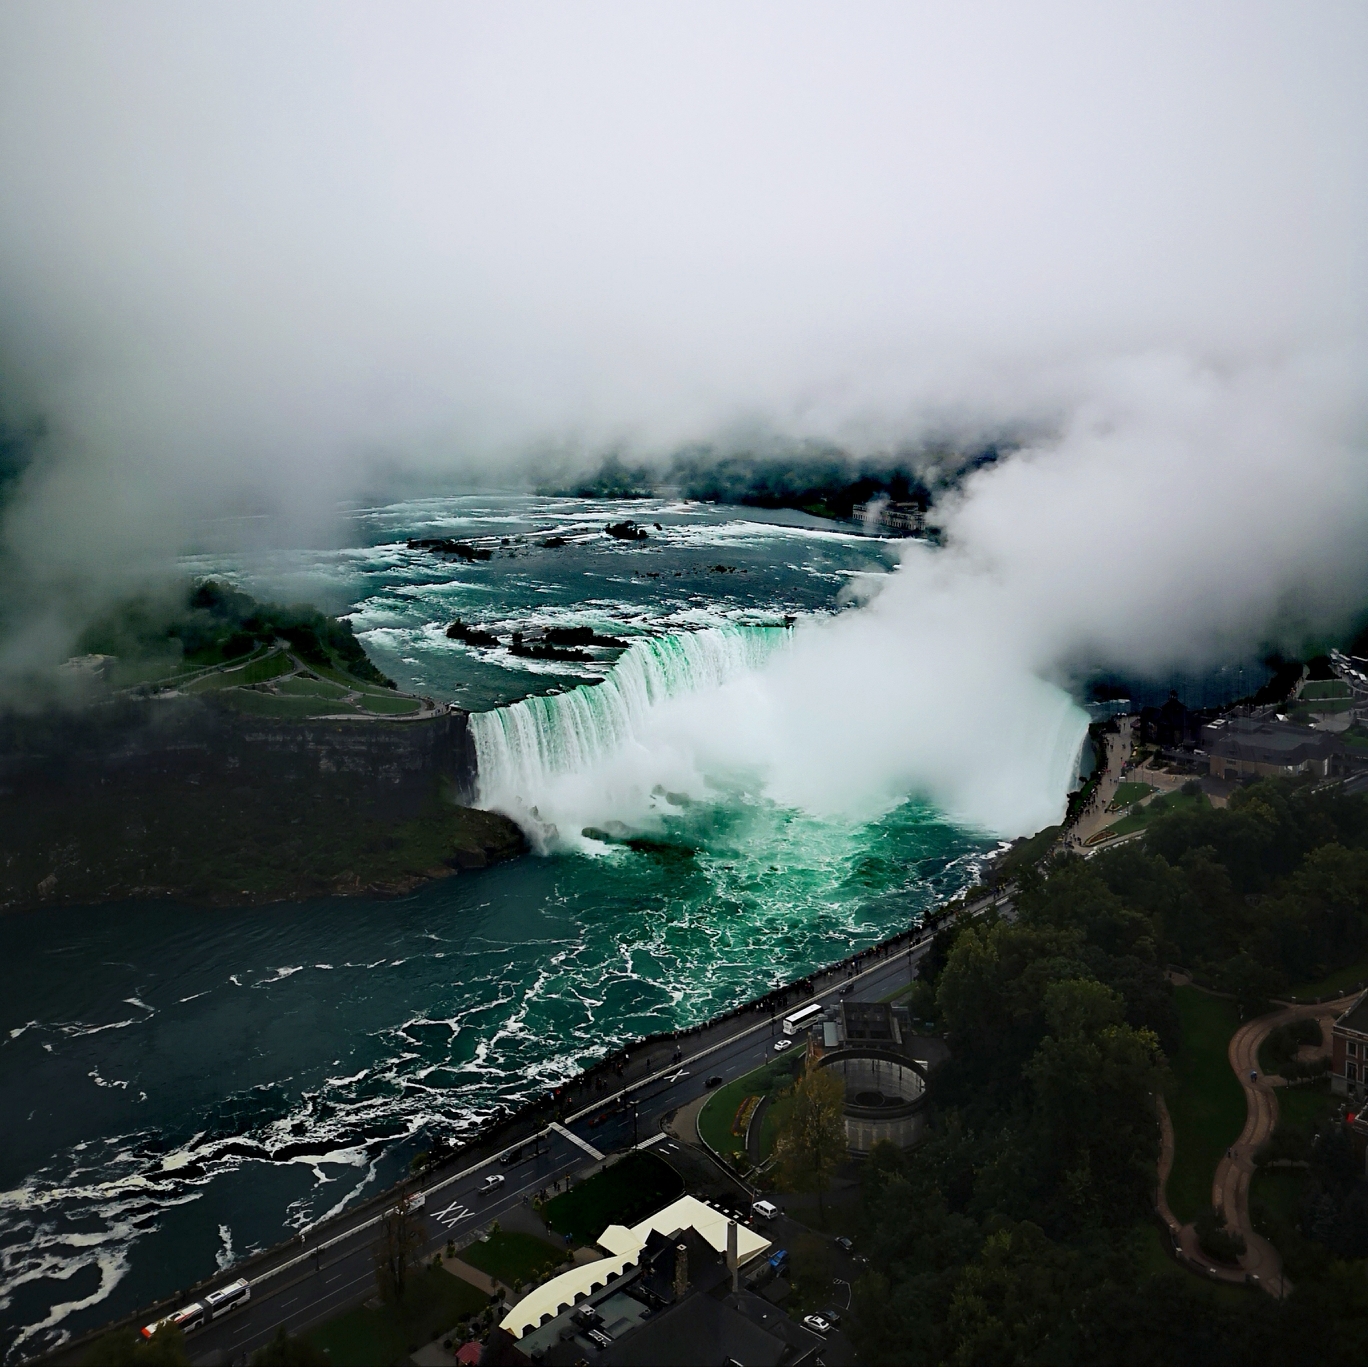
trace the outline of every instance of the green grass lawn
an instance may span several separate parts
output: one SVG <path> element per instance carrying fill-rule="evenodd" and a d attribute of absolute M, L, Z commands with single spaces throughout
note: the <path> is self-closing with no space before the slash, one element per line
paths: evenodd
<path fill-rule="evenodd" d="M 298 719 L 315 716 L 332 715 L 357 710 L 339 699 L 316 696 L 282 696 L 239 689 L 223 689 L 218 694 L 224 703 L 248 715 Z"/>
<path fill-rule="evenodd" d="M 608 1224 L 630 1225 L 640 1221 L 683 1194 L 684 1184 L 678 1173 L 665 1162 L 649 1152 L 637 1151 L 548 1202 L 543 1214 L 549 1226 L 560 1234 L 568 1234 L 578 1244 L 593 1244 Z"/>
<path fill-rule="evenodd" d="M 1212 1302 L 1230 1305 L 1247 1305 L 1251 1291 L 1241 1285 L 1215 1281 L 1185 1269 L 1166 1250 L 1166 1237 L 1156 1224 L 1147 1221 L 1135 1228 L 1133 1242 L 1138 1276 L 1142 1281 L 1149 1276 L 1184 1277 L 1186 1286 Z"/>
<path fill-rule="evenodd" d="M 397 715 L 417 712 L 422 706 L 418 699 L 392 694 L 384 695 L 368 692 L 363 695 L 363 705 L 367 711 L 384 715 Z"/>
<path fill-rule="evenodd" d="M 1328 1250 L 1301 1233 L 1298 1224 L 1308 1179 L 1306 1171 L 1298 1169 L 1276 1169 L 1255 1172 L 1250 1189 L 1250 1210 L 1255 1228 L 1272 1242 L 1282 1256 L 1287 1275 L 1293 1282 L 1322 1276 L 1331 1260 Z"/>
<path fill-rule="evenodd" d="M 333 699 L 341 699 L 351 691 L 344 686 L 322 678 L 306 678 L 299 675 L 279 682 L 278 688 L 281 694 L 289 696 L 322 697 Z"/>
<path fill-rule="evenodd" d="M 1210 1204 L 1215 1165 L 1241 1132 L 1247 1115 L 1243 1092 L 1229 1064 L 1226 1046 L 1240 1022 L 1233 1002 L 1207 995 L 1192 986 L 1177 987 L 1175 999 L 1182 1027 L 1182 1047 L 1171 1063 L 1171 1080 L 1165 1096 L 1175 1132 L 1175 1159 L 1167 1184 L 1168 1201 L 1175 1215 L 1185 1223 Z"/>
<path fill-rule="evenodd" d="M 296 666 L 287 653 L 277 650 L 270 650 L 248 658 L 246 662 L 224 667 L 219 676 L 228 686 L 242 686 L 265 682 L 292 672 Z"/>
<path fill-rule="evenodd" d="M 1120 810 L 1133 804 L 1154 791 L 1152 784 L 1130 781 L 1126 781 L 1119 784 L 1108 810 Z"/>
<path fill-rule="evenodd" d="M 1296 1087 L 1279 1088 L 1277 1092 L 1280 1119 L 1313 1134 L 1322 1121 L 1329 1117 L 1336 1103 L 1336 1099 L 1330 1090 L 1328 1079 L 1314 1083 Z"/>
<path fill-rule="evenodd" d="M 1190 796 L 1175 792 L 1155 799 L 1144 806 L 1136 809 L 1119 821 L 1106 828 L 1106 835 L 1111 836 L 1126 835 L 1145 828 L 1159 816 L 1172 812 L 1190 810 L 1210 806 L 1209 801 L 1205 794 L 1199 793 Z"/>
<path fill-rule="evenodd" d="M 1352 694 L 1348 684 L 1340 679 L 1307 682 L 1302 688 L 1298 698 L 1304 701 L 1318 701 L 1328 699 L 1350 698 Z"/>
<path fill-rule="evenodd" d="M 488 1307 L 489 1299 L 474 1287 L 443 1270 L 432 1268 L 417 1275 L 411 1282 L 401 1306 L 376 1308 L 360 1307 L 346 1312 L 309 1332 L 305 1337 L 326 1353 L 335 1367 L 376 1367 L 404 1362 L 413 1351 L 455 1327 L 460 1318 L 475 1314 Z"/>
<path fill-rule="evenodd" d="M 271 652 L 247 658 L 245 663 L 216 669 L 182 686 L 182 691 L 193 694 L 247 686 L 272 680 L 293 672 L 295 665 L 284 652 Z"/>
<path fill-rule="evenodd" d="M 527 1233 L 501 1230 L 492 1233 L 487 1241 L 477 1241 L 464 1248 L 459 1255 L 463 1261 L 511 1287 L 534 1280 L 541 1280 L 568 1258 L 567 1249 Z"/>
<path fill-rule="evenodd" d="M 1305 1000 L 1346 994 L 1354 989 L 1359 983 L 1368 981 L 1368 955 L 1341 969 L 1335 971 L 1316 981 L 1298 983 L 1288 988 L 1286 996 Z"/>
<path fill-rule="evenodd" d="M 1343 699 L 1331 699 L 1310 704 L 1300 704 L 1292 707 L 1289 714 L 1291 721 L 1303 723 L 1308 723 L 1321 716 L 1346 712 L 1353 708 L 1353 699 L 1345 698 Z"/>
<path fill-rule="evenodd" d="M 739 1108 L 746 1097 L 771 1095 L 790 1085 L 802 1066 L 802 1050 L 796 1044 L 791 1050 L 715 1092 L 700 1112 L 698 1119 L 699 1133 L 712 1148 L 725 1156 L 742 1156 L 745 1151 L 745 1135 L 732 1134 L 732 1125 Z"/>

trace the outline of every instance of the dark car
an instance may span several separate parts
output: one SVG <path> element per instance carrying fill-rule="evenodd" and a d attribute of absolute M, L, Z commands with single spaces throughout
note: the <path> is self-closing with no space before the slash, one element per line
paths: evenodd
<path fill-rule="evenodd" d="M 500 1164 L 504 1166 L 510 1166 L 519 1162 L 522 1157 L 523 1150 L 521 1146 L 508 1151 L 499 1158 Z"/>
<path fill-rule="evenodd" d="M 722 1085 L 724 1080 L 721 1076 L 716 1075 L 708 1077 L 705 1081 L 705 1088 L 712 1089 Z"/>
<path fill-rule="evenodd" d="M 834 1241 L 837 1246 L 847 1253 L 853 1253 L 854 1247 L 852 1240 L 845 1236 L 838 1236 Z"/>

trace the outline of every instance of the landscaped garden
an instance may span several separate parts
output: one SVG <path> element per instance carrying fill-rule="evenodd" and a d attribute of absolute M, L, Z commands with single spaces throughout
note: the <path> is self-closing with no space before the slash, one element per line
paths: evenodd
<path fill-rule="evenodd" d="M 683 1180 L 670 1165 L 647 1151 L 636 1151 L 548 1202 L 543 1212 L 547 1224 L 559 1234 L 568 1235 L 577 1244 L 592 1245 L 606 1226 L 612 1224 L 633 1225 L 680 1196 L 684 1188 Z"/>
<path fill-rule="evenodd" d="M 790 1086 L 803 1067 L 802 1049 L 795 1048 L 715 1092 L 699 1113 L 698 1122 L 699 1133 L 707 1144 L 724 1157 L 739 1163 L 745 1158 L 746 1127 L 757 1105 L 766 1097 L 772 1098 Z"/>
<path fill-rule="evenodd" d="M 1177 989 L 1174 996 L 1182 1028 L 1182 1047 L 1171 1061 L 1171 1080 L 1165 1095 L 1175 1134 L 1175 1157 L 1166 1188 L 1170 1207 L 1180 1221 L 1187 1222 L 1209 1207 L 1216 1164 L 1241 1133 L 1247 1112 L 1243 1091 L 1231 1068 L 1227 1051 L 1230 1039 L 1240 1022 L 1234 1002 L 1212 996 L 1188 985 Z"/>
<path fill-rule="evenodd" d="M 1178 812 L 1194 812 L 1210 805 L 1206 795 L 1198 789 L 1188 792 L 1186 783 L 1183 790 L 1158 797 L 1143 806 L 1135 808 L 1127 815 L 1111 825 L 1093 839 L 1108 838 L 1129 834 L 1144 829 L 1160 816 Z"/>
<path fill-rule="evenodd" d="M 1154 791 L 1153 787 L 1147 783 L 1131 781 L 1124 781 L 1118 785 L 1112 800 L 1108 807 L 1108 811 L 1120 811 L 1131 806 Z"/>
<path fill-rule="evenodd" d="M 1286 997 L 1307 1001 L 1345 995 L 1355 990 L 1361 983 L 1368 982 L 1368 957 L 1358 959 L 1345 967 L 1316 980 L 1299 982 L 1286 989 Z"/>
<path fill-rule="evenodd" d="M 458 1326 L 461 1321 L 488 1310 L 490 1299 L 476 1288 L 438 1267 L 412 1273 L 402 1301 L 397 1305 L 367 1305 L 350 1310 L 307 1333 L 306 1338 L 326 1353 L 334 1367 L 381 1367 L 404 1362 L 412 1352 Z"/>

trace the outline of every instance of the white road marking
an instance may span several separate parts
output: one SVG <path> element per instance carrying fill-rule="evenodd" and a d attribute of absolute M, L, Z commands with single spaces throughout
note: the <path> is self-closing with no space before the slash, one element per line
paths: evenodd
<path fill-rule="evenodd" d="M 558 1133 L 582 1149 L 597 1161 L 602 1161 L 604 1155 L 590 1144 L 557 1122 L 551 1122 L 549 1128 Z"/>
<path fill-rule="evenodd" d="M 472 1213 L 470 1209 L 458 1201 L 454 1201 L 442 1210 L 434 1213 L 432 1218 L 450 1230 L 463 1219 L 469 1217 Z"/>

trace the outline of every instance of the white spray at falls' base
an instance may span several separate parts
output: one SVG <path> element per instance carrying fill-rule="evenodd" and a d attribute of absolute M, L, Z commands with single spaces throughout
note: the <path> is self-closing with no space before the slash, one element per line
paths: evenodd
<path fill-rule="evenodd" d="M 833 619 L 802 622 L 796 629 L 720 628 L 638 642 L 624 654 L 603 684 L 524 701 L 471 718 L 478 759 L 481 804 L 519 820 L 540 849 L 580 844 L 585 828 L 650 832 L 690 802 L 764 801 L 840 822 L 868 822 L 910 797 L 924 797 L 957 822 L 1009 838 L 1059 821 L 1087 726 L 1087 717 L 1063 691 L 1037 677 L 994 633 L 969 626 L 932 593 L 917 609 L 915 637 L 909 631 L 906 593 L 931 563 L 912 556 L 869 605 Z"/>

